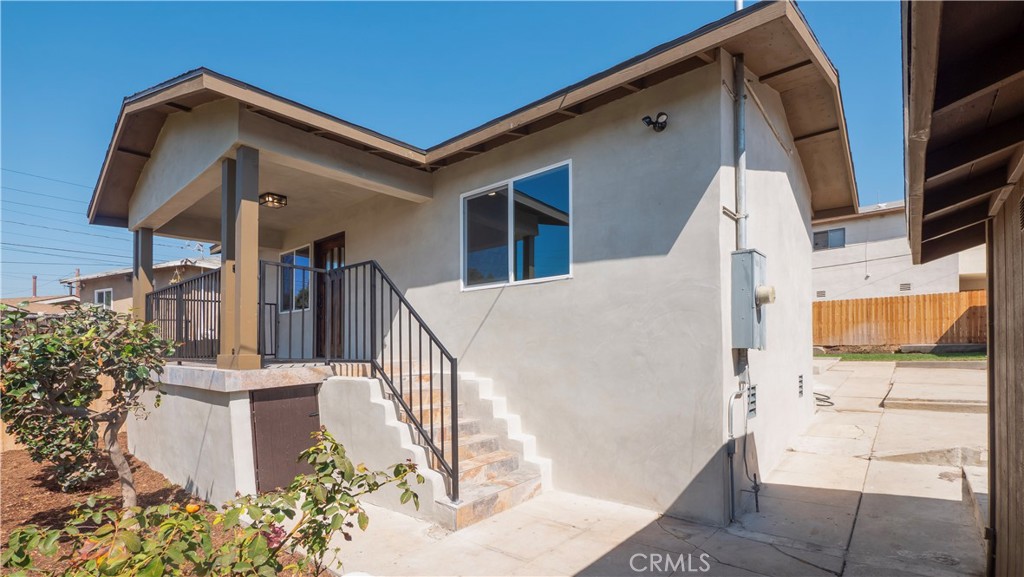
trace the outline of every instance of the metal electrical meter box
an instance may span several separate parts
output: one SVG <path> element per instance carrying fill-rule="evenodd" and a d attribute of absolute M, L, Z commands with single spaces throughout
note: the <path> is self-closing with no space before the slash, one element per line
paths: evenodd
<path fill-rule="evenodd" d="M 766 346 L 766 303 L 758 305 L 757 288 L 766 286 L 766 257 L 756 249 L 731 252 L 732 262 L 732 330 L 733 348 L 765 350 Z"/>

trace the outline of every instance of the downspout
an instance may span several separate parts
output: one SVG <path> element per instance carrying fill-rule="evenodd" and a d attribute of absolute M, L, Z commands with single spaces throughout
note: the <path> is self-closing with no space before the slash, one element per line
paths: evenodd
<path fill-rule="evenodd" d="M 746 159 L 745 122 L 746 85 L 745 78 L 744 55 L 738 54 L 733 59 L 734 71 L 733 91 L 734 95 L 734 118 L 735 198 L 734 202 L 736 229 L 735 233 L 736 243 L 736 250 L 746 250 L 747 246 L 747 218 Z M 736 513 L 734 467 L 734 458 L 736 450 L 736 440 L 734 434 L 733 418 L 734 402 L 746 394 L 749 382 L 748 350 L 742 348 L 737 350 L 737 365 L 740 375 L 738 390 L 729 399 L 727 455 L 729 464 L 730 522 L 734 520 Z M 737 0 L 737 9 L 741 9 L 743 0 Z M 758 487 L 755 479 L 755 501 Z"/>

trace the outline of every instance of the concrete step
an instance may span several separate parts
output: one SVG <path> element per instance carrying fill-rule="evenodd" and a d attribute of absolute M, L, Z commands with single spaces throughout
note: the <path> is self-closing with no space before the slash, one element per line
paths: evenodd
<path fill-rule="evenodd" d="M 443 507 L 448 508 L 453 518 L 451 524 L 454 530 L 462 529 L 516 506 L 532 498 L 542 491 L 542 480 L 539 472 L 525 468 L 521 468 L 496 478 L 484 481 L 460 484 L 460 503 L 456 505 L 446 502 L 438 502 Z"/>
<path fill-rule="evenodd" d="M 462 417 L 458 419 L 459 434 L 460 438 L 481 433 L 482 431 L 480 420 L 475 418 Z M 440 442 L 443 434 L 446 443 L 449 437 L 451 428 L 449 422 L 445 421 L 443 424 L 435 420 L 433 428 L 430 427 L 429 421 L 424 425 L 424 429 Z M 414 441 L 416 435 L 414 429 Z"/>
<path fill-rule="evenodd" d="M 493 481 L 518 469 L 520 463 L 519 454 L 510 451 L 498 450 L 469 458 L 460 457 L 459 470 L 459 477 L 461 482 L 478 482 Z"/>
<path fill-rule="evenodd" d="M 967 465 L 962 468 L 965 481 L 963 486 L 965 499 L 970 507 L 977 528 L 982 539 L 984 539 L 986 532 L 986 528 L 990 526 L 990 513 L 988 479 L 988 467 Z"/>

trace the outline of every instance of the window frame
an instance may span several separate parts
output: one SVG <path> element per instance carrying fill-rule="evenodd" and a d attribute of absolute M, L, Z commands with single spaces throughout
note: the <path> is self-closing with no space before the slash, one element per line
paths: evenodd
<path fill-rule="evenodd" d="M 459 211 L 460 291 L 464 292 L 533 284 L 572 279 L 574 275 L 574 243 L 573 162 L 571 158 L 535 170 L 497 181 L 461 194 L 459 198 Z M 568 199 L 569 211 L 568 273 L 561 275 L 519 280 L 515 280 L 515 226 L 514 219 L 515 207 L 512 186 L 514 181 L 538 175 L 562 167 L 568 167 Z M 508 201 L 507 220 L 507 251 L 508 273 L 507 280 L 484 284 L 468 285 L 466 275 L 467 254 L 466 205 L 468 200 L 502 187 L 506 187 Z"/>
<path fill-rule="evenodd" d="M 93 304 L 100 304 L 104 308 L 108 310 L 113 310 L 113 288 L 107 287 L 109 288 L 96 289 L 92 292 L 94 292 Z M 108 307 L 105 299 L 103 302 L 97 302 L 97 298 L 100 293 L 105 293 L 110 295 L 110 303 Z"/>
<path fill-rule="evenodd" d="M 278 303 L 278 313 L 279 315 L 310 311 L 313 299 L 313 291 L 312 272 L 309 273 L 310 278 L 308 287 L 307 306 L 303 308 L 296 308 L 295 303 L 298 296 L 298 291 L 296 291 L 295 278 L 293 274 L 291 306 L 288 310 L 281 310 L 281 303 Z M 307 243 L 296 246 L 289 250 L 280 251 L 278 255 L 278 263 L 285 264 L 280 258 L 290 253 L 294 255 L 297 251 L 305 248 L 309 248 L 309 259 L 310 263 L 307 268 L 312 268 L 313 260 L 313 248 L 312 243 Z M 286 267 L 278 267 L 278 275 L 277 282 L 280 288 L 283 274 Z M 279 296 L 283 299 L 283 291 L 278 290 Z"/>
<path fill-rule="evenodd" d="M 817 252 L 845 248 L 847 247 L 846 238 L 846 227 L 836 227 L 827 229 L 815 231 L 812 232 L 812 252 Z M 843 241 L 841 245 L 834 246 L 831 244 L 832 234 L 830 234 L 835 231 L 842 231 Z M 814 248 L 814 235 L 825 234 L 826 246 L 821 248 Z"/>

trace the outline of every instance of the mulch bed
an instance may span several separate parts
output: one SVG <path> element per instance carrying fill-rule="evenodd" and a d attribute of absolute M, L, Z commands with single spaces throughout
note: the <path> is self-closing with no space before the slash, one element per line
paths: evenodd
<path fill-rule="evenodd" d="M 61 528 L 71 517 L 71 513 L 77 504 L 82 503 L 90 496 L 109 496 L 120 498 L 120 486 L 112 465 L 108 469 L 106 475 L 73 492 L 63 493 L 52 477 L 45 463 L 34 463 L 25 450 L 13 450 L 0 453 L 0 542 L 5 546 L 12 531 L 21 526 L 33 524 L 49 528 Z M 184 504 L 198 500 L 180 487 L 171 483 L 161 474 L 151 469 L 144 463 L 127 454 L 132 469 L 140 507 L 168 503 Z M 57 562 L 40 556 L 34 556 L 37 567 L 49 571 L 61 569 Z M 227 537 L 218 526 L 214 526 L 213 540 L 215 544 L 223 542 Z M 127 447 L 126 437 L 121 435 L 121 447 Z"/>

